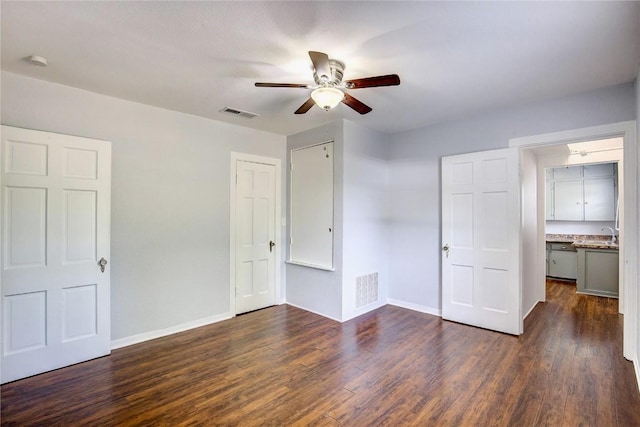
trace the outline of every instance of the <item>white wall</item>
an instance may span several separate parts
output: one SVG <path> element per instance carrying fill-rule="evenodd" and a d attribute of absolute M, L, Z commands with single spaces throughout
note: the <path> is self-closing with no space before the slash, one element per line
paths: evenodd
<path fill-rule="evenodd" d="M 342 250 L 343 234 L 343 220 L 342 216 L 343 204 L 343 121 L 336 121 L 326 125 L 296 134 L 287 137 L 287 161 L 286 165 L 290 165 L 290 157 L 292 149 L 313 145 L 330 141 L 334 141 L 334 237 L 334 271 L 328 271 L 291 264 L 286 265 L 287 288 L 286 293 L 287 302 L 291 304 L 336 320 L 342 320 L 342 284 L 343 254 Z M 285 167 L 287 174 L 287 200 L 290 200 L 290 167 Z M 287 238 L 283 241 L 289 242 L 289 231 L 287 226 Z M 287 258 L 289 255 L 289 245 L 287 245 Z"/>
<path fill-rule="evenodd" d="M 112 185 L 111 276 L 112 340 L 218 319 L 229 314 L 229 217 L 230 155 L 232 151 L 285 159 L 286 137 L 131 102 L 51 83 L 2 72 L 1 115 L 2 124 L 112 141 Z"/>
<path fill-rule="evenodd" d="M 536 284 L 539 276 L 535 270 L 537 265 L 536 260 L 538 249 L 537 234 L 538 236 L 537 176 L 537 165 L 535 154 L 529 150 L 522 150 L 520 161 L 521 176 L 522 228 L 522 234 L 521 238 L 522 246 L 521 260 L 522 264 L 521 269 L 522 293 L 522 316 L 526 317 L 536 305 L 538 301 L 542 299 L 538 293 Z"/>
<path fill-rule="evenodd" d="M 637 312 L 640 307 L 640 289 L 636 293 L 636 315 L 637 325 L 635 333 L 636 333 L 636 351 L 634 356 L 634 360 L 638 385 L 640 388 L 640 368 L 638 358 L 640 354 L 640 314 Z M 637 141 L 640 141 L 640 67 L 639 67 L 635 82 L 635 91 L 636 99 L 635 108 L 636 130 L 636 135 Z M 637 260 L 636 265 L 640 265 L 640 226 L 636 236 L 637 246 Z M 640 224 L 640 199 L 639 197 L 636 211 L 638 218 L 637 224 Z M 637 179 L 638 187 L 640 189 L 640 169 L 639 167 Z M 640 150 L 637 150 L 638 161 L 638 165 L 640 165 Z"/>
<path fill-rule="evenodd" d="M 615 224 L 615 221 L 546 221 L 546 234 L 565 234 L 588 235 L 594 235 L 611 236 L 611 232 L 606 229 L 603 232 L 602 227 L 609 227 L 614 228 Z"/>
<path fill-rule="evenodd" d="M 388 261 L 390 255 L 388 251 L 389 232 L 388 219 L 388 136 L 368 129 L 349 121 L 344 121 L 343 222 L 342 321 L 344 321 L 385 304 L 388 291 Z M 378 304 L 369 304 L 356 309 L 356 277 L 378 272 Z"/>
<path fill-rule="evenodd" d="M 390 298 L 427 311 L 438 311 L 441 305 L 440 278 L 440 235 L 441 221 L 440 192 L 440 157 L 449 155 L 507 147 L 510 138 L 592 126 L 636 119 L 636 101 L 633 84 L 624 84 L 559 99 L 533 103 L 517 108 L 504 109 L 453 122 L 440 124 L 393 135 L 390 142 L 389 189 L 390 220 L 391 224 L 389 280 L 391 284 L 389 293 Z"/>

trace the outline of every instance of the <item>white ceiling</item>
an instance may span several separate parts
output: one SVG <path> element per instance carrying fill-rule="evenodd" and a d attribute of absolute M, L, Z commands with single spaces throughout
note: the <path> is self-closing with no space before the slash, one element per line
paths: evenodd
<path fill-rule="evenodd" d="M 1 64 L 3 70 L 138 102 L 286 135 L 305 130 L 342 117 L 386 133 L 407 130 L 480 112 L 632 81 L 637 73 L 640 56 L 640 2 L 313 2 L 19 2 L 1 1 Z M 401 79 L 401 86 L 353 90 L 349 93 L 374 109 L 363 117 L 343 104 L 328 113 L 315 106 L 305 115 L 292 114 L 308 97 L 309 89 L 255 88 L 255 81 L 313 83 L 308 50 L 319 50 L 346 63 L 345 80 L 397 72 Z M 218 111 L 226 106 L 260 114 L 251 120 L 228 116 Z M 32 66 L 24 58 L 32 54 L 44 56 L 49 60 L 49 67 Z"/>

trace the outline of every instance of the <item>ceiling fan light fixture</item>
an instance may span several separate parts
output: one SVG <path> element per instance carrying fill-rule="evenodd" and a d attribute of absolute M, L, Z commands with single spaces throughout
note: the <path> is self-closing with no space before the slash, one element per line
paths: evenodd
<path fill-rule="evenodd" d="M 336 88 L 332 87 L 322 87 L 316 89 L 311 93 L 311 97 L 317 105 L 327 111 L 333 108 L 339 104 L 344 98 L 344 92 Z"/>

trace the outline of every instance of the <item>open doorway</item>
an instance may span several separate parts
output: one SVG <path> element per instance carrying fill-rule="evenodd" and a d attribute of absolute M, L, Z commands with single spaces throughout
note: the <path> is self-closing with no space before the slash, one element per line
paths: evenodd
<path fill-rule="evenodd" d="M 624 226 L 620 224 L 619 206 L 624 203 L 624 177 L 619 172 L 623 167 L 623 141 L 621 137 L 532 149 L 537 158 L 537 174 L 544 176 L 545 198 L 537 201 L 544 204 L 545 248 L 546 260 L 544 268 L 547 277 L 573 282 L 578 293 L 589 295 L 624 299 L 624 289 L 619 285 L 624 274 L 624 266 L 619 255 L 619 241 L 624 233 Z M 619 310 L 622 314 L 624 304 L 620 303 Z M 563 154 L 559 148 L 566 149 Z M 543 178 L 538 176 L 538 182 Z"/>
<path fill-rule="evenodd" d="M 569 131 L 512 139 L 509 144 L 520 149 L 521 157 L 522 210 L 523 214 L 522 231 L 523 259 L 527 261 L 523 266 L 522 285 L 522 312 L 528 314 L 538 302 L 545 301 L 546 279 L 546 265 L 545 206 L 545 167 L 576 165 L 588 163 L 617 162 L 620 193 L 619 227 L 622 234 L 619 251 L 620 293 L 620 309 L 624 314 L 624 329 L 623 350 L 625 358 L 632 360 L 636 357 L 637 302 L 637 242 L 634 238 L 637 234 L 637 183 L 635 179 L 637 171 L 637 151 L 634 121 Z M 579 150 L 571 151 L 570 144 L 608 140 L 614 138 L 621 138 L 622 148 L 589 151 Z M 564 160 L 558 161 L 561 156 Z"/>

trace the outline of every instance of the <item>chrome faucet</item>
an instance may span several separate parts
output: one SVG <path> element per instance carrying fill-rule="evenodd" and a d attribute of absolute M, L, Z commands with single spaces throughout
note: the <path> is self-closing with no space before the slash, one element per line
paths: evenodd
<path fill-rule="evenodd" d="M 617 240 L 614 229 L 611 227 L 606 226 L 601 228 L 601 231 L 603 231 L 606 229 L 610 230 L 611 234 L 611 241 L 612 243 L 616 243 Z"/>

